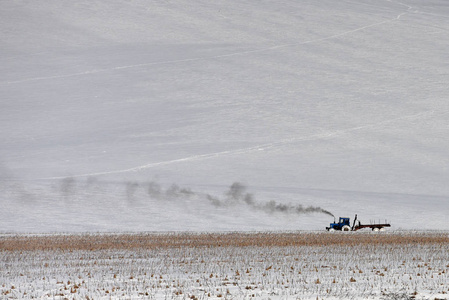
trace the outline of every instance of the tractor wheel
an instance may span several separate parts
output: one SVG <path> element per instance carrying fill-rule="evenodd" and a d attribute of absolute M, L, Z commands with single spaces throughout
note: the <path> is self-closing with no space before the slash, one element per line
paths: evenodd
<path fill-rule="evenodd" d="M 351 230 L 350 226 L 346 225 L 342 227 L 342 231 L 350 231 Z"/>
<path fill-rule="evenodd" d="M 335 230 L 334 228 L 331 228 L 327 231 L 332 232 L 336 231 Z"/>

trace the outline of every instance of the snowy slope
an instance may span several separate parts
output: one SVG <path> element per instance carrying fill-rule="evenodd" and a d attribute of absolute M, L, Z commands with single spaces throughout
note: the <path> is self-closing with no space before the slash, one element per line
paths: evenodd
<path fill-rule="evenodd" d="M 170 1 L 7 1 L 1 2 L 0 19 L 0 189 L 0 231 L 235 230 L 274 230 L 323 229 L 333 218 L 323 213 L 297 214 L 296 205 L 320 207 L 339 216 L 352 216 L 357 212 L 362 221 L 388 219 L 396 229 L 440 229 L 448 226 L 446 214 L 449 210 L 449 139 L 449 4 L 443 0 L 292 1 Z M 233 182 L 240 182 L 242 195 L 232 198 L 227 192 Z M 251 202 L 245 202 L 246 193 L 252 193 Z M 269 201 L 275 201 L 275 209 L 269 209 Z"/>

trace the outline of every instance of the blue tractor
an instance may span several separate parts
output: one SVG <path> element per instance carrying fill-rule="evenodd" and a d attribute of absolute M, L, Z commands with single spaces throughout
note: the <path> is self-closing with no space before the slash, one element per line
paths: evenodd
<path fill-rule="evenodd" d="M 325 228 L 327 229 L 325 230 L 332 231 L 351 231 L 350 220 L 350 218 L 341 217 L 340 216 L 338 224 L 337 222 L 336 224 L 334 219 L 334 223 L 330 223 L 330 226 Z"/>

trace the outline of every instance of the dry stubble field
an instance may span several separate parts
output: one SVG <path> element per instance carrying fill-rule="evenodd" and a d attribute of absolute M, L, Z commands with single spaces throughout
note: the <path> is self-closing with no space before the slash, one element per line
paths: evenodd
<path fill-rule="evenodd" d="M 448 232 L 326 233 L 302 232 L 277 232 L 273 233 L 155 233 L 129 234 L 0 235 L 0 299 L 274 299 L 449 299 L 449 236 Z"/>

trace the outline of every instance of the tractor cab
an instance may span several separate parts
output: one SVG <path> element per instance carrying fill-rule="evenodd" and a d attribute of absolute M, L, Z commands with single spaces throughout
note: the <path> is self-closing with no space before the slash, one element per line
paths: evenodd
<path fill-rule="evenodd" d="M 339 230 L 340 231 L 349 231 L 350 229 L 350 218 L 348 218 L 340 217 L 338 223 L 330 223 L 330 226 L 325 228 L 329 231 Z"/>

